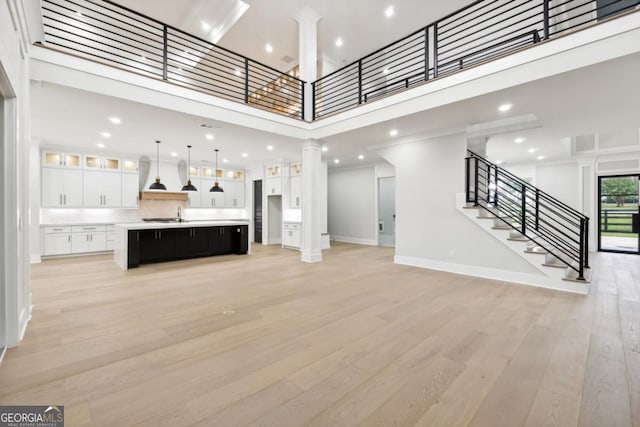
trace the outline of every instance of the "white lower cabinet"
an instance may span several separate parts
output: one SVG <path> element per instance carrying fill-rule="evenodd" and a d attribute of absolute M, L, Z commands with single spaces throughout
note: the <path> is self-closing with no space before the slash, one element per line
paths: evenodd
<path fill-rule="evenodd" d="M 43 245 L 43 255 L 47 256 L 50 255 L 58 255 L 71 253 L 72 243 L 72 238 L 71 227 L 43 227 L 43 237 L 42 241 Z"/>
<path fill-rule="evenodd" d="M 76 225 L 72 226 L 48 226 L 42 227 L 43 256 L 49 256 L 101 252 L 112 250 L 115 238 L 115 229 L 113 225 Z"/>
<path fill-rule="evenodd" d="M 282 246 L 284 247 L 295 248 L 299 249 L 301 245 L 301 224 L 296 222 L 283 222 Z"/>

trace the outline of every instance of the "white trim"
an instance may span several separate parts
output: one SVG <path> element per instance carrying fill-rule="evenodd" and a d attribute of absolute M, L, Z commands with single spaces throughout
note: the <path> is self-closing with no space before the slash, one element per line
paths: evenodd
<path fill-rule="evenodd" d="M 42 261 L 42 257 L 38 254 L 31 254 L 30 257 L 30 263 L 33 264 L 41 263 Z"/>
<path fill-rule="evenodd" d="M 313 263 L 322 262 L 322 259 L 323 260 L 321 251 L 316 253 L 312 252 L 302 252 L 301 255 L 301 261 L 304 262 L 309 263 Z"/>
<path fill-rule="evenodd" d="M 377 246 L 378 244 L 376 239 L 368 239 L 345 236 L 341 236 L 333 235 L 332 234 L 331 239 L 335 241 L 340 242 L 356 244 L 364 245 Z"/>
<path fill-rule="evenodd" d="M 465 275 L 532 286 L 586 295 L 589 291 L 590 284 L 586 283 L 584 284 L 571 281 L 561 281 L 542 275 L 534 275 L 530 274 L 496 269 L 448 262 L 443 261 L 402 256 L 394 256 L 394 263 L 397 264 L 434 270 Z"/>

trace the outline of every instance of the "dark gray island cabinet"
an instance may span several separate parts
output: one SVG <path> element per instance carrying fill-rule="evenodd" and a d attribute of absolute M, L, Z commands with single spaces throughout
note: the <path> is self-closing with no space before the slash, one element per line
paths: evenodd
<path fill-rule="evenodd" d="M 239 224 L 211 225 L 207 223 L 182 223 L 159 226 L 155 223 L 147 228 L 141 225 L 133 226 L 129 224 L 118 225 L 121 237 L 114 252 L 114 259 L 124 269 L 134 268 L 144 264 L 200 257 L 231 254 L 247 254 L 249 249 L 248 240 L 248 224 L 244 223 Z"/>

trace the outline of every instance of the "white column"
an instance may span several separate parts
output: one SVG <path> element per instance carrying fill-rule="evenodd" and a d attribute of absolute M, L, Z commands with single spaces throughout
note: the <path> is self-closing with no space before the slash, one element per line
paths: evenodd
<path fill-rule="evenodd" d="M 311 84 L 317 79 L 317 24 L 321 17 L 319 14 L 309 7 L 304 7 L 294 16 L 298 23 L 299 35 L 299 78 L 307 83 L 305 86 L 305 101 L 304 108 L 306 120 L 311 120 L 311 115 L 313 103 L 313 96 Z"/>
<path fill-rule="evenodd" d="M 322 262 L 321 243 L 321 169 L 322 165 L 321 152 L 321 145 L 317 142 L 313 140 L 308 140 L 303 144 L 302 161 L 302 230 L 301 253 L 301 261 L 306 262 Z"/>

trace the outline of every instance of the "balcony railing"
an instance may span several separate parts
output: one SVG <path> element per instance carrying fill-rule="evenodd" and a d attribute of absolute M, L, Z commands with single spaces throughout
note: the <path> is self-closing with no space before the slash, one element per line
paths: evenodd
<path fill-rule="evenodd" d="M 490 60 L 537 43 L 633 9 L 640 5 L 640 0 L 479 0 L 416 31 L 404 38 L 388 45 L 312 83 L 313 91 L 313 105 L 312 120 L 329 116 L 377 99 Z"/>
<path fill-rule="evenodd" d="M 293 76 L 270 67 L 107 0 L 42 0 L 42 7 L 46 46 L 59 48 L 65 51 L 158 79 L 233 101 L 240 102 L 290 117 L 304 119 L 304 82 Z"/>

